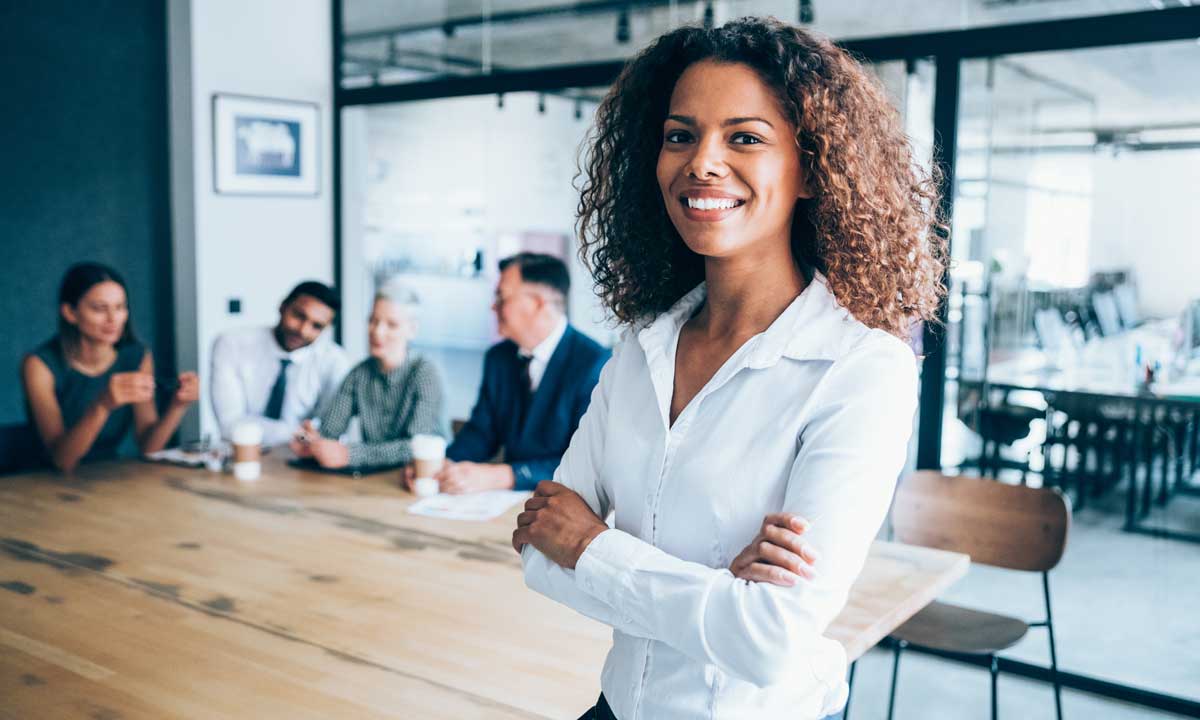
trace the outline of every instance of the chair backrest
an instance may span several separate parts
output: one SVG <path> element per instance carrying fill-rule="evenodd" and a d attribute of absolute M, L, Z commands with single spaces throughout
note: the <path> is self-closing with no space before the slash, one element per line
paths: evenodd
<path fill-rule="evenodd" d="M 1036 335 L 1042 348 L 1050 353 L 1056 353 L 1065 345 L 1071 342 L 1069 327 L 1065 323 L 1059 311 L 1055 308 L 1044 308 L 1035 312 L 1033 321 Z"/>
<path fill-rule="evenodd" d="M 1142 320 L 1138 302 L 1137 290 L 1132 283 L 1126 282 L 1113 287 L 1113 295 L 1117 305 L 1122 325 L 1127 328 L 1135 327 L 1141 324 Z"/>
<path fill-rule="evenodd" d="M 1009 485 L 986 478 L 944 475 L 933 471 L 919 471 L 905 478 L 898 487 L 893 508 L 893 524 L 896 541 L 968 554 L 973 562 L 1014 570 L 1047 571 L 1056 566 L 1064 553 L 1070 525 L 1070 505 L 1066 497 L 1056 489 Z"/>
<path fill-rule="evenodd" d="M 1116 335 L 1122 330 L 1121 319 L 1116 300 L 1112 292 L 1097 292 L 1092 295 L 1092 307 L 1102 334 L 1107 337 Z"/>
<path fill-rule="evenodd" d="M 37 466 L 41 459 L 41 441 L 25 422 L 12 424 L 0 425 L 0 473 L 11 473 L 29 469 Z"/>

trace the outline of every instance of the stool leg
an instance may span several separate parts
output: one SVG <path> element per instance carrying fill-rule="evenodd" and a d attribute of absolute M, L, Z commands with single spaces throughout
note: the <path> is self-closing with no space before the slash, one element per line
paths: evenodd
<path fill-rule="evenodd" d="M 998 716 L 997 686 L 998 684 L 998 659 L 996 655 L 991 655 L 990 660 L 991 688 L 991 716 L 992 720 L 997 720 Z"/>
<path fill-rule="evenodd" d="M 849 716 L 850 703 L 853 689 L 854 677 L 857 661 L 853 661 L 850 665 L 848 681 L 848 697 L 842 713 L 841 720 L 848 720 Z"/>
<path fill-rule="evenodd" d="M 897 640 L 894 649 L 894 655 L 892 679 L 889 699 L 888 712 L 888 720 L 892 720 L 894 711 L 899 664 L 902 651 L 907 646 L 907 642 L 901 640 Z"/>

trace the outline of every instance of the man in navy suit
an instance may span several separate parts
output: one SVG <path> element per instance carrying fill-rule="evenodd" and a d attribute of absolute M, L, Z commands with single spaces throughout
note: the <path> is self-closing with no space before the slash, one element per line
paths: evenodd
<path fill-rule="evenodd" d="M 447 463 L 438 477 L 443 492 L 460 493 L 497 489 L 531 490 L 539 481 L 551 479 L 588 405 L 609 351 L 569 325 L 564 312 L 570 277 L 563 262 L 552 256 L 523 252 L 500 262 L 501 273 L 493 305 L 501 335 L 507 338 L 487 351 L 479 395 L 469 421 L 462 427 L 447 450 Z M 504 464 L 486 463 L 504 447 Z"/>

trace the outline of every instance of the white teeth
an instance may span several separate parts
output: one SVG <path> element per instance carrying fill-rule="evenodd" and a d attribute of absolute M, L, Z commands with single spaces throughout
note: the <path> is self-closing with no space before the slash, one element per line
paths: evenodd
<path fill-rule="evenodd" d="M 690 197 L 686 199 L 689 207 L 695 209 L 707 210 L 720 209 L 729 209 L 737 206 L 740 202 L 734 199 L 716 198 L 692 198 Z"/>

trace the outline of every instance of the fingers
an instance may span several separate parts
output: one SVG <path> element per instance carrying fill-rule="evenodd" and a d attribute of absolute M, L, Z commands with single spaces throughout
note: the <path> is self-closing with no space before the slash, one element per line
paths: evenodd
<path fill-rule="evenodd" d="M 802 556 L 805 562 L 811 565 L 817 563 L 818 555 L 811 545 L 803 540 L 799 534 L 787 529 L 772 525 L 767 527 L 762 534 L 767 542 L 798 556 Z"/>
<path fill-rule="evenodd" d="M 773 526 L 788 529 L 795 533 L 802 534 L 810 528 L 811 524 L 804 518 L 798 515 L 791 513 L 782 512 L 766 515 L 762 526 L 764 530 L 768 527 Z"/>
<path fill-rule="evenodd" d="M 782 568 L 764 563 L 753 563 L 735 575 L 739 578 L 753 582 L 758 582 L 771 584 L 784 587 L 793 587 L 799 579 L 796 575 Z"/>
<path fill-rule="evenodd" d="M 547 480 L 543 480 L 538 483 L 534 492 L 535 496 L 551 496 L 559 493 L 566 489 L 564 485 Z"/>
<path fill-rule="evenodd" d="M 802 557 L 768 541 L 762 541 L 758 547 L 759 557 L 758 562 L 765 563 L 782 569 L 809 580 L 815 577 L 812 569 Z"/>
<path fill-rule="evenodd" d="M 525 527 L 533 523 L 537 516 L 536 511 L 524 511 L 517 516 L 517 527 Z"/>
<path fill-rule="evenodd" d="M 540 509 L 546 507 L 549 501 L 549 498 L 542 496 L 532 496 L 525 503 L 524 508 L 531 511 Z"/>
<path fill-rule="evenodd" d="M 528 529 L 519 526 L 512 534 L 512 545 L 515 551 L 519 554 L 522 552 L 523 546 L 530 543 L 530 539 L 528 535 Z"/>

